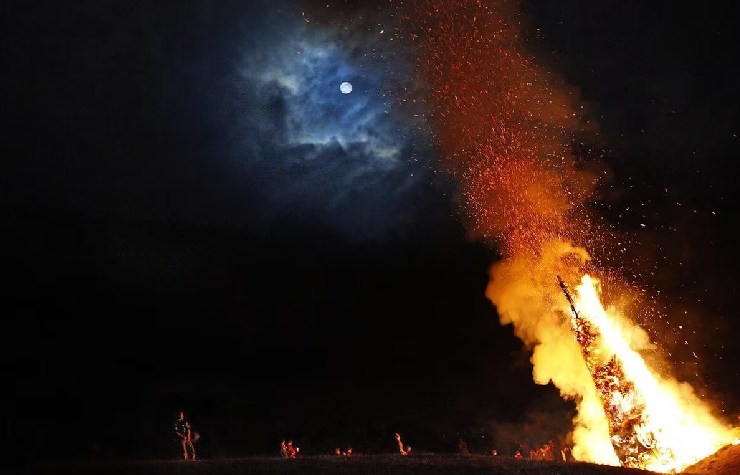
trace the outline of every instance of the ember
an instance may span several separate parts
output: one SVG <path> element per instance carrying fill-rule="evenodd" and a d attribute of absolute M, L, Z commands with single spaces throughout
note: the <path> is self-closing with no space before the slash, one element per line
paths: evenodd
<path fill-rule="evenodd" d="M 554 451 L 554 445 L 553 441 L 548 441 L 546 444 L 539 448 L 530 450 L 529 458 L 533 460 L 551 461 L 555 460 Z"/>

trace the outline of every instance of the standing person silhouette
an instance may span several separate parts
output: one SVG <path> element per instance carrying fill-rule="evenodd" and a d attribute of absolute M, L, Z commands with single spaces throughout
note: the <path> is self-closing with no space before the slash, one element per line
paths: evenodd
<path fill-rule="evenodd" d="M 184 460 L 196 460 L 196 452 L 193 443 L 194 435 L 189 422 L 185 417 L 184 411 L 180 411 L 174 426 L 175 433 L 179 440 L 183 451 L 183 456 Z M 190 452 L 190 458 L 188 452 L 188 447 Z"/>
<path fill-rule="evenodd" d="M 287 458 L 288 456 L 288 447 L 285 440 L 283 439 L 280 444 L 280 454 L 282 458 Z"/>

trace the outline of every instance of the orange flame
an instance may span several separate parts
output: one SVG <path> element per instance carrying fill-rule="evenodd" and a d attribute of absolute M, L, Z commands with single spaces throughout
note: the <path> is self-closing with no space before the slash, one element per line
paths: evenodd
<path fill-rule="evenodd" d="M 575 306 L 601 334 L 601 346 L 592 349 L 599 352 L 601 358 L 609 358 L 619 366 L 619 376 L 612 372 L 594 375 L 595 384 L 602 394 L 602 402 L 609 419 L 612 444 L 620 453 L 623 465 L 662 472 L 677 471 L 711 454 L 729 442 L 731 437 L 730 431 L 708 415 L 709 411 L 693 394 L 682 391 L 669 381 L 662 381 L 650 371 L 642 357 L 630 345 L 628 332 L 632 330 L 628 327 L 621 328 L 617 323 L 622 319 L 615 309 L 605 310 L 601 303 L 598 294 L 598 281 L 586 274 L 578 285 Z M 617 376 L 624 380 L 614 382 Z"/>

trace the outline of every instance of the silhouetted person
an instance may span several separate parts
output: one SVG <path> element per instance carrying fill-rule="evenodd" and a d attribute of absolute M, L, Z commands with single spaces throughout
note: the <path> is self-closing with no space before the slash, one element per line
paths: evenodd
<path fill-rule="evenodd" d="M 458 452 L 462 455 L 470 455 L 470 453 L 467 444 L 462 438 L 463 437 L 459 437 Z"/>
<path fill-rule="evenodd" d="M 280 454 L 282 458 L 287 458 L 288 456 L 288 447 L 285 440 L 283 439 L 280 444 Z"/>
<path fill-rule="evenodd" d="M 183 456 L 184 460 L 196 460 L 196 454 L 193 442 L 195 439 L 195 435 L 191 428 L 190 424 L 187 420 L 183 411 L 180 411 L 178 418 L 174 426 L 175 432 L 180 442 L 183 452 Z"/>

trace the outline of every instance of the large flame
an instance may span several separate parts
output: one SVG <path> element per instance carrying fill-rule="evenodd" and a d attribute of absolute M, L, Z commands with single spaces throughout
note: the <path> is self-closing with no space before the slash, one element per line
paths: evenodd
<path fill-rule="evenodd" d="M 578 410 L 573 429 L 573 454 L 576 459 L 611 465 L 620 465 L 662 472 L 675 472 L 711 454 L 732 441 L 732 431 L 712 416 L 711 409 L 696 396 L 689 385 L 659 375 L 648 367 L 639 351 L 653 347 L 646 332 L 627 318 L 614 306 L 605 308 L 601 301 L 599 280 L 579 270 L 590 259 L 585 250 L 560 241 L 547 242 L 540 255 L 520 255 L 493 265 L 487 295 L 497 307 L 502 323 L 513 324 L 516 335 L 532 346 L 533 377 L 538 384 L 553 383 L 565 398 L 575 400 Z M 566 272 L 576 284 L 572 295 L 572 309 L 558 287 L 555 276 Z"/>
<path fill-rule="evenodd" d="M 687 394 L 668 381 L 661 381 L 652 373 L 639 353 L 630 346 L 629 327 L 622 328 L 616 323 L 622 320 L 616 309 L 605 310 L 598 296 L 598 281 L 586 274 L 577 287 L 577 296 L 573 304 L 571 323 L 578 336 L 583 326 L 591 326 L 590 334 L 597 337 L 580 343 L 603 406 L 608 419 L 613 447 L 624 465 L 663 472 L 679 470 L 713 453 L 731 441 L 731 433 L 710 417 L 708 409 L 691 393 Z"/>
<path fill-rule="evenodd" d="M 575 90 L 543 67 L 523 49 L 518 2 L 473 0 L 408 0 L 401 30 L 420 50 L 419 70 L 430 89 L 430 120 L 448 171 L 457 179 L 471 234 L 497 244 L 503 258 L 492 266 L 486 295 L 495 306 L 503 324 L 512 324 L 515 334 L 532 349 L 533 379 L 540 384 L 554 383 L 564 397 L 576 402 L 577 410 L 573 428 L 573 456 L 578 460 L 670 472 L 680 470 L 732 441 L 729 428 L 717 420 L 688 385 L 650 370 L 640 352 L 654 346 L 646 332 L 620 311 L 619 299 L 640 300 L 637 295 L 611 295 L 613 303 L 605 307 L 600 301 L 598 276 L 619 280 L 617 270 L 605 268 L 605 263 L 619 262 L 614 252 L 625 245 L 601 220 L 593 218 L 587 205 L 600 181 L 598 170 L 573 151 L 573 144 L 586 133 L 597 133 L 593 122 L 589 122 Z M 559 275 L 573 289 L 572 308 L 555 280 Z M 588 250 L 599 253 L 598 259 L 592 259 Z"/>

